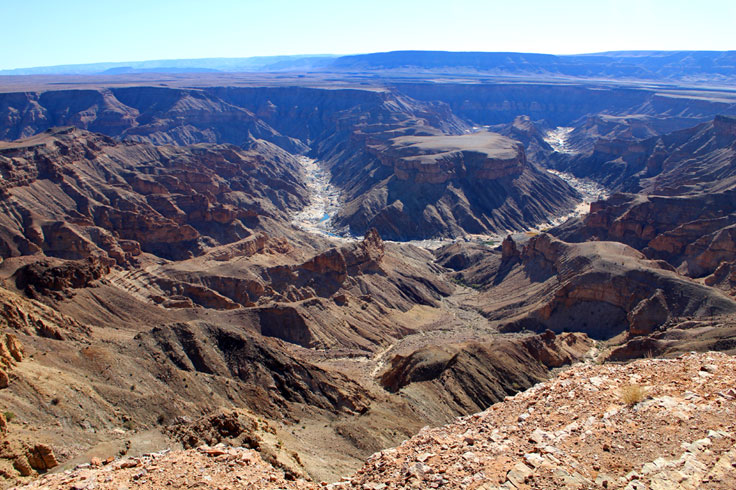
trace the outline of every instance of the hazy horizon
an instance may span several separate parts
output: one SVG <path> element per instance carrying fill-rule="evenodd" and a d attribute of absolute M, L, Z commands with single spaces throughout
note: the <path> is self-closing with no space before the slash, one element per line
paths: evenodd
<path fill-rule="evenodd" d="M 83 63 L 74 63 L 54 65 L 26 66 L 9 69 L 1 69 L 0 71 L 23 70 L 42 68 L 53 68 L 79 66 L 116 65 L 156 63 L 177 62 L 192 61 L 192 62 L 212 60 L 256 60 L 260 59 L 289 58 L 331 57 L 336 58 L 346 56 L 352 56 L 370 54 L 379 54 L 383 52 L 367 52 L 363 53 L 345 53 L 341 54 L 323 53 L 311 53 L 280 55 L 251 56 L 247 57 L 215 57 L 148 59 L 128 60 L 114 60 Z M 734 50 L 617 50 L 597 52 L 586 52 L 561 54 L 538 52 L 504 51 L 463 51 L 441 50 L 393 50 L 388 52 L 417 51 L 457 53 L 469 52 L 474 53 L 504 53 L 527 54 L 536 54 L 558 56 L 577 56 L 604 55 L 612 53 L 656 53 L 699 52 L 728 52 Z"/>
<path fill-rule="evenodd" d="M 0 70 L 85 64 L 216 58 L 240 58 L 299 55 L 303 53 L 357 54 L 406 50 L 540 53 L 561 55 L 618 51 L 726 51 L 736 48 L 731 31 L 736 14 L 736 4 L 722 0 L 709 1 L 707 8 L 687 1 L 629 0 L 594 2 L 569 0 L 552 3 L 535 0 L 513 5 L 497 1 L 461 0 L 451 5 L 439 0 L 392 2 L 381 0 L 370 2 L 342 2 L 327 0 L 306 3 L 277 0 L 268 3 L 231 0 L 215 0 L 205 5 L 200 2 L 164 0 L 157 2 L 131 0 L 124 5 L 75 0 L 63 3 L 42 0 L 32 3 L 11 2 L 0 7 L 0 14 L 6 21 L 0 39 L 7 48 L 0 57 Z"/>

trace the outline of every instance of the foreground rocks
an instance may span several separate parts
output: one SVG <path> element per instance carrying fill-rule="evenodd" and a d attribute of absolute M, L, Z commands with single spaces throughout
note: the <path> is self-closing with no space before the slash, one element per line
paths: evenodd
<path fill-rule="evenodd" d="M 115 461 L 104 466 L 98 461 L 82 465 L 71 471 L 46 477 L 23 488 L 108 489 L 131 488 L 148 489 L 175 488 L 254 488 L 266 490 L 283 488 L 300 489 L 314 488 L 313 485 L 303 480 L 286 482 L 282 472 L 264 463 L 256 451 L 242 448 L 232 448 L 203 446 L 195 450 L 152 453 L 141 457 Z"/>
<path fill-rule="evenodd" d="M 475 490 L 508 489 L 608 488 L 635 489 L 698 488 L 731 489 L 736 483 L 736 358 L 721 353 L 688 354 L 676 359 L 645 359 L 626 365 L 579 365 L 548 381 L 495 405 L 481 413 L 459 419 L 455 423 L 435 429 L 426 428 L 400 446 L 374 454 L 357 473 L 336 483 L 318 485 L 302 480 L 287 481 L 280 472 L 266 465 L 253 450 L 220 446 L 160 454 L 114 462 L 102 468 L 82 467 L 73 471 L 44 477 L 25 488 L 162 488 L 199 487 L 206 488 L 313 489 L 322 486 L 333 489 L 384 490 L 410 488 L 470 489 Z"/>
<path fill-rule="evenodd" d="M 624 366 L 580 366 L 563 373 L 556 379 L 537 386 L 475 415 L 463 418 L 446 427 L 425 430 L 400 446 L 374 455 L 350 481 L 334 488 L 461 488 L 489 490 L 496 488 L 704 488 L 732 488 L 736 482 L 736 455 L 734 370 L 736 359 L 723 354 L 711 353 L 685 356 L 675 360 L 643 360 Z M 632 385 L 643 387 L 644 398 L 640 403 L 625 404 L 622 392 Z"/>

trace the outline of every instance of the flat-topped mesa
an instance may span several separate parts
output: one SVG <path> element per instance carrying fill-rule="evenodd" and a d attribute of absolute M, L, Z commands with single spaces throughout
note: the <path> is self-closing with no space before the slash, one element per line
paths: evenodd
<path fill-rule="evenodd" d="M 481 132 L 464 135 L 414 136 L 403 136 L 392 139 L 387 146 L 381 148 L 373 147 L 382 163 L 392 167 L 397 178 L 401 180 L 423 183 L 439 184 L 455 179 L 493 180 L 508 176 L 520 174 L 526 162 L 523 146 L 518 142 L 495 133 L 487 132 Z"/>

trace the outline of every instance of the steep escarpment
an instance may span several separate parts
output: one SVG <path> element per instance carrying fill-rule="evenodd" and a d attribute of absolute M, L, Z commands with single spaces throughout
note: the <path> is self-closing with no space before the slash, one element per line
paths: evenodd
<path fill-rule="evenodd" d="M 733 145 L 736 140 L 736 121 L 733 117 L 718 116 L 707 123 L 645 139 L 613 138 L 604 138 L 597 140 L 591 152 L 572 158 L 564 169 L 582 177 L 592 178 L 615 190 L 630 192 L 643 192 L 670 195 L 679 195 L 723 191 L 734 186 L 733 175 L 735 158 Z"/>
<path fill-rule="evenodd" d="M 508 176 L 520 174 L 525 163 L 523 148 L 513 141 L 492 133 L 483 132 L 470 135 L 448 136 L 405 136 L 392 139 L 386 144 L 369 146 L 370 151 L 376 155 L 384 165 L 391 166 L 396 177 L 400 180 L 416 183 L 427 183 L 440 184 L 452 179 L 463 178 L 485 180 L 493 180 Z"/>
<path fill-rule="evenodd" d="M 1 217 L 2 257 L 40 253 L 68 259 L 78 259 L 96 255 L 119 265 L 130 263 L 143 251 L 169 258 L 180 258 L 200 253 L 204 247 L 236 241 L 250 235 L 249 226 L 258 227 L 259 220 L 266 218 L 285 218 L 288 212 L 303 207 L 307 197 L 294 158 L 270 144 L 260 143 L 247 151 L 228 146 L 156 147 L 146 143 L 120 143 L 104 136 L 75 129 L 64 129 L 41 134 L 26 140 L 0 145 L 0 171 L 4 177 L 1 201 L 5 211 Z"/>
<path fill-rule="evenodd" d="M 559 179 L 538 169 L 527 161 L 521 145 L 497 134 L 486 132 L 454 136 L 428 134 L 384 138 L 388 135 L 372 135 L 366 142 L 366 156 L 361 161 L 370 162 L 357 175 L 361 176 L 370 168 L 372 173 L 355 182 L 355 197 L 348 201 L 335 219 L 336 224 L 358 231 L 367 227 L 375 227 L 387 238 L 410 239 L 437 236 L 457 236 L 469 233 L 482 234 L 527 227 L 568 211 L 574 206 L 578 194 Z"/>
<path fill-rule="evenodd" d="M 181 89 L 139 86 L 122 88 L 70 90 L 0 94 L 0 139 L 11 140 L 27 137 L 57 126 L 72 126 L 122 139 L 160 144 L 184 145 L 202 143 L 218 143 L 245 146 L 258 139 L 270 141 L 290 151 L 299 152 L 306 148 L 301 142 L 280 134 L 245 108 L 236 106 L 198 89 Z"/>

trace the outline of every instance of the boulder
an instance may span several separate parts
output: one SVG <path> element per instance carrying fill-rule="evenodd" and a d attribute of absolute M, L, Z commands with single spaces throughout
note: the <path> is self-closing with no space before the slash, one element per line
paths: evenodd
<path fill-rule="evenodd" d="M 517 248 L 516 244 L 510 234 L 502 241 L 502 262 L 508 262 L 514 260 L 518 260 L 520 256 L 520 252 Z"/>
<path fill-rule="evenodd" d="M 32 468 L 40 472 L 44 472 L 55 467 L 59 464 L 55 456 L 52 448 L 46 444 L 37 444 L 29 451 L 28 451 L 26 456 L 29 464 Z"/>
<path fill-rule="evenodd" d="M 670 314 L 662 289 L 658 289 L 652 296 L 641 301 L 628 313 L 627 317 L 629 324 L 629 333 L 634 336 L 643 335 L 647 335 L 666 322 L 669 318 Z"/>
<path fill-rule="evenodd" d="M 25 456 L 18 456 L 13 462 L 13 466 L 18 472 L 21 476 L 30 476 L 33 474 L 33 470 Z"/>

